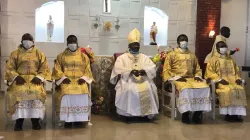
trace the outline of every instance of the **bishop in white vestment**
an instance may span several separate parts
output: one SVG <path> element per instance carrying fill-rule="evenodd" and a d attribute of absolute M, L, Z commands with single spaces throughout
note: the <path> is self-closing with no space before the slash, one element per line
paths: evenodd
<path fill-rule="evenodd" d="M 152 79 L 156 76 L 156 67 L 149 57 L 139 52 L 140 46 L 139 41 L 140 43 L 140 33 L 136 28 L 128 35 L 129 48 L 129 52 L 126 53 L 118 57 L 115 63 L 110 80 L 111 84 L 116 84 L 115 91 L 116 89 L 116 95 L 115 104 L 117 109 L 117 113 L 122 116 L 130 117 L 133 116 L 145 117 L 146 116 L 151 120 L 155 114 L 158 114 L 159 104 L 157 92 L 157 89 Z"/>

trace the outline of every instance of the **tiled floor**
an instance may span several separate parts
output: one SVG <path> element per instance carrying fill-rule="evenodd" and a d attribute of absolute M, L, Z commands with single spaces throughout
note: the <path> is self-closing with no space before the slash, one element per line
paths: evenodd
<path fill-rule="evenodd" d="M 9 121 L 10 125 L 6 128 L 4 126 L 4 116 L 3 112 L 4 104 L 4 98 L 1 94 L 0 99 L 0 110 L 2 114 L 0 117 L 0 136 L 4 136 L 4 140 L 250 140 L 250 117 L 246 117 L 244 123 L 228 123 L 224 121 L 219 117 L 214 121 L 210 120 L 206 114 L 205 119 L 203 125 L 186 125 L 182 124 L 179 120 L 171 121 L 168 117 L 162 116 L 154 123 L 136 123 L 126 124 L 122 122 L 118 121 L 113 121 L 110 117 L 104 116 L 93 116 L 92 119 L 93 126 L 88 127 L 80 129 L 72 129 L 68 130 L 61 128 L 53 128 L 51 122 L 51 104 L 51 98 L 48 98 L 47 111 L 47 126 L 39 131 L 35 131 L 31 129 L 30 120 L 26 120 L 26 122 L 24 125 L 24 131 L 20 132 L 13 132 L 13 122 Z M 250 112 L 248 109 L 248 113 Z"/>

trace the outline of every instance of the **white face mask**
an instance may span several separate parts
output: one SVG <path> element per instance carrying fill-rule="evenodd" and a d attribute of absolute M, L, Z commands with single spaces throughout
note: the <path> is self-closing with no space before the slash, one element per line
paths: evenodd
<path fill-rule="evenodd" d="M 184 50 L 187 49 L 188 45 L 188 42 L 186 41 L 181 41 L 180 44 L 180 48 Z"/>
<path fill-rule="evenodd" d="M 226 54 L 228 50 L 227 48 L 220 48 L 220 54 L 222 55 L 226 55 Z"/>
<path fill-rule="evenodd" d="M 28 40 L 24 40 L 23 39 L 22 44 L 25 49 L 30 49 L 34 44 L 32 41 Z"/>
<path fill-rule="evenodd" d="M 73 52 L 77 50 L 77 46 L 78 48 L 77 44 L 68 44 L 68 49 Z"/>

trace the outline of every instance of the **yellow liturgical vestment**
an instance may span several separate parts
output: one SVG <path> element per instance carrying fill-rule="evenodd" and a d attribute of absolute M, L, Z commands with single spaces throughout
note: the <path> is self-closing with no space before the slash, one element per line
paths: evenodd
<path fill-rule="evenodd" d="M 90 66 L 90 61 L 88 57 L 88 56 L 83 53 L 82 54 L 79 48 L 76 52 L 71 52 L 70 50 L 66 49 L 65 51 L 58 55 L 55 63 L 52 75 L 53 79 L 57 81 L 64 77 L 66 77 L 70 79 L 71 83 L 67 85 L 68 84 L 60 84 L 56 94 L 56 112 L 59 113 L 60 111 L 60 105 L 62 97 L 67 94 L 89 94 L 88 87 L 86 83 L 82 84 L 84 85 L 80 85 L 79 86 L 78 81 L 81 77 L 85 77 L 85 79 L 93 80 L 93 78 Z"/>
<path fill-rule="evenodd" d="M 206 79 L 210 78 L 215 81 L 220 81 L 218 80 L 223 79 L 230 83 L 228 84 L 230 85 L 225 85 L 219 84 L 217 90 L 216 88 L 216 92 L 219 96 L 220 107 L 237 106 L 245 106 L 247 105 L 245 91 L 242 85 L 237 85 L 235 80 L 240 79 L 239 74 L 239 70 L 235 63 L 233 59 L 227 56 L 221 56 L 219 57 L 215 56 L 210 59 L 210 60 L 207 65 L 205 76 Z"/>
<path fill-rule="evenodd" d="M 163 70 L 163 78 L 164 82 L 172 79 L 173 78 L 178 77 L 177 79 L 184 76 L 185 77 L 189 77 L 185 79 L 187 79 L 187 82 L 182 82 L 174 81 L 178 91 L 180 92 L 184 89 L 189 88 L 206 88 L 209 86 L 205 83 L 207 82 L 198 82 L 194 80 L 194 77 L 201 77 L 202 75 L 202 73 L 197 59 L 195 55 L 188 50 L 184 51 L 186 52 L 180 52 L 182 51 L 178 48 L 175 48 L 174 51 L 171 52 L 167 54 L 164 65 Z"/>
<path fill-rule="evenodd" d="M 7 63 L 6 67 L 5 76 L 5 80 L 7 80 L 7 82 L 12 82 L 10 86 L 8 88 L 8 105 L 10 110 L 9 113 L 11 115 L 15 113 L 15 104 L 20 101 L 31 100 L 40 100 L 44 103 L 46 99 L 46 92 L 42 85 L 35 85 L 31 83 L 31 80 L 36 76 L 38 76 L 44 78 L 44 80 L 51 80 L 51 76 L 47 61 L 45 55 L 38 50 L 35 46 L 32 49 L 28 50 L 23 49 L 20 45 L 16 51 L 12 52 Z M 20 76 L 24 78 L 26 82 L 25 84 L 21 86 L 17 85 L 13 81 L 16 76 Z"/>

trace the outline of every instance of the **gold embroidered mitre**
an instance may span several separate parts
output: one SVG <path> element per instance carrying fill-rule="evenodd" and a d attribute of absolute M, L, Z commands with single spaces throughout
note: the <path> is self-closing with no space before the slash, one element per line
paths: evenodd
<path fill-rule="evenodd" d="M 140 43 L 140 34 L 139 30 L 135 28 L 135 29 L 130 32 L 128 36 L 128 43 L 130 44 L 136 42 Z"/>

